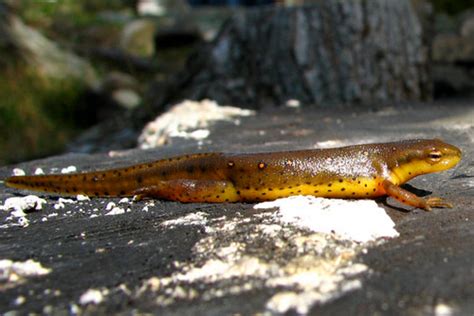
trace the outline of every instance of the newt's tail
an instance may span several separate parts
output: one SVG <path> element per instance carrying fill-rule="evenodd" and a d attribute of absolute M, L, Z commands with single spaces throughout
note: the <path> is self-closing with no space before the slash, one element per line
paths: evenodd
<path fill-rule="evenodd" d="M 99 196 L 103 197 L 110 196 L 132 196 L 134 191 L 137 189 L 133 182 L 128 181 L 122 176 L 120 177 L 114 173 L 109 171 L 107 172 L 79 173 L 75 174 L 53 175 L 17 176 L 8 177 L 4 182 L 6 186 L 13 188 L 53 193 L 61 195 L 76 195 L 81 194 L 91 196 Z"/>

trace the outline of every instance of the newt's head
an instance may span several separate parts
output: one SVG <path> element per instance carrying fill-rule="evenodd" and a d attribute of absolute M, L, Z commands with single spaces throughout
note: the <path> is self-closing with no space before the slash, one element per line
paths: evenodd
<path fill-rule="evenodd" d="M 416 176 L 424 174 L 437 172 L 449 169 L 455 166 L 461 159 L 461 150 L 454 146 L 446 143 L 438 139 L 433 139 L 429 140 L 420 140 L 405 142 L 394 155 L 393 157 L 396 161 L 391 170 L 396 176 L 401 184 L 402 183 Z"/>

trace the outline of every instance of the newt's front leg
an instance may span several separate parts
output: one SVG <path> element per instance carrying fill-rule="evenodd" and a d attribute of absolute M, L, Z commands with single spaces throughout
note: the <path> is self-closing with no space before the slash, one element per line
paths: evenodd
<path fill-rule="evenodd" d="M 427 211 L 431 211 L 432 207 L 443 208 L 451 208 L 452 204 L 449 203 L 438 197 L 430 197 L 426 199 L 419 197 L 412 193 L 407 191 L 400 187 L 395 185 L 388 180 L 383 180 L 383 187 L 387 195 L 388 195 L 396 199 L 405 204 L 406 204 L 423 209 Z"/>
<path fill-rule="evenodd" d="M 149 197 L 184 202 L 207 202 L 211 203 L 228 202 L 236 202 L 240 200 L 240 197 L 231 181 L 211 180 L 201 180 L 179 179 L 174 180 L 158 181 L 155 185 L 149 186 L 136 190 L 134 193 L 139 199 Z"/>

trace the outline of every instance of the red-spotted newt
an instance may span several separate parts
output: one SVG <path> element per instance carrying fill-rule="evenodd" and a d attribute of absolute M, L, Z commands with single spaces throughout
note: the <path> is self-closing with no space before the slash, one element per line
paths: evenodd
<path fill-rule="evenodd" d="M 393 197 L 405 204 L 428 210 L 434 207 L 451 207 L 450 204 L 437 197 L 423 199 L 399 186 L 416 176 L 448 169 L 456 165 L 461 159 L 461 150 L 436 138 L 432 140 L 409 140 L 397 142 L 359 145 L 340 148 L 245 154 L 203 153 L 175 157 L 113 170 L 61 175 L 14 176 L 5 180 L 7 186 L 22 189 L 51 192 L 63 195 L 71 195 L 82 194 L 101 197 L 114 196 L 139 196 L 186 202 L 251 202 L 268 200 L 295 195 L 309 195 L 332 198 L 373 198 L 386 195 Z"/>

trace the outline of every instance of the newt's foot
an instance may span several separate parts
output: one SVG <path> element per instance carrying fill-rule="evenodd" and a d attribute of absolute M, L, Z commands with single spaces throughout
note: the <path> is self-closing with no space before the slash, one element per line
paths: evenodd
<path fill-rule="evenodd" d="M 433 207 L 434 208 L 452 208 L 453 206 L 451 203 L 447 202 L 441 198 L 439 197 L 430 197 L 425 200 L 425 204 L 423 208 L 427 211 L 431 211 Z"/>

